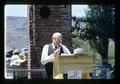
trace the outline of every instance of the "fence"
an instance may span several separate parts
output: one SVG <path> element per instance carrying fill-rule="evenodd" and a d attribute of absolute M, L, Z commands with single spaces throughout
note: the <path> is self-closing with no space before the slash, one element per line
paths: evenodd
<path fill-rule="evenodd" d="M 30 75 L 31 73 L 29 72 L 38 72 L 43 76 L 40 78 L 45 79 L 46 79 L 47 76 L 46 73 L 45 69 L 9 69 L 6 71 L 12 71 L 13 75 L 13 79 L 16 79 L 15 73 L 16 71 L 19 72 L 19 71 L 22 72 L 28 72 L 28 79 L 31 79 Z"/>

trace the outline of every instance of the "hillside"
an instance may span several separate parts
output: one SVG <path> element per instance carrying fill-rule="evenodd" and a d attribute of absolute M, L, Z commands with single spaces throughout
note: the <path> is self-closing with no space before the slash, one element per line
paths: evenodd
<path fill-rule="evenodd" d="M 13 49 L 18 48 L 18 49 L 26 47 L 29 47 L 27 46 L 28 44 L 28 34 L 27 21 L 27 17 L 14 17 L 8 16 L 6 19 L 6 32 L 5 30 L 6 38 L 5 40 L 6 46 L 7 51 Z"/>

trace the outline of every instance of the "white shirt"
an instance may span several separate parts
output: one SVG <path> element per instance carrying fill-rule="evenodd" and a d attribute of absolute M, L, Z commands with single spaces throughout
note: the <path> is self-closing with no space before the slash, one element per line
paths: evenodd
<path fill-rule="evenodd" d="M 11 58 L 10 66 L 14 65 L 19 66 L 21 65 L 19 64 L 23 62 L 27 59 L 22 59 L 24 60 L 20 59 L 19 55 L 13 55 Z"/>
<path fill-rule="evenodd" d="M 24 67 L 21 67 L 20 64 L 26 60 L 24 60 L 20 59 L 19 55 L 14 55 L 11 57 L 11 61 L 10 66 L 15 69 L 24 69 Z M 16 76 L 20 78 L 23 78 L 27 76 L 28 72 L 27 74 L 27 71 L 16 71 L 15 73 L 15 77 Z M 26 68 L 26 67 L 25 66 L 25 68 Z"/>
<path fill-rule="evenodd" d="M 48 63 L 49 62 L 53 62 L 55 57 L 54 58 L 54 53 L 53 53 L 48 56 L 48 49 L 49 45 L 48 44 L 44 45 L 44 46 L 42 50 L 41 59 L 41 63 L 44 65 Z M 71 54 L 69 50 L 65 45 L 61 45 L 63 49 L 63 52 L 66 54 Z M 52 43 L 53 49 L 55 48 L 55 47 Z"/>
<path fill-rule="evenodd" d="M 20 60 L 19 55 L 14 55 L 11 57 L 11 61 L 10 66 L 17 65 L 15 66 L 20 66 L 19 58 Z"/>

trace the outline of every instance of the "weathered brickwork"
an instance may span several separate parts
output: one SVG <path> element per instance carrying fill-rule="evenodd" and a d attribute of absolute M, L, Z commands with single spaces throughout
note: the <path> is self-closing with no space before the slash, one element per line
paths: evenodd
<path fill-rule="evenodd" d="M 52 34 L 55 32 L 60 32 L 62 33 L 64 38 L 63 37 L 63 42 L 71 51 L 72 46 L 71 31 L 71 6 L 69 5 L 47 5 L 47 6 L 50 10 L 50 16 L 47 18 L 42 18 L 40 15 L 40 8 L 46 5 L 29 5 L 28 8 L 28 20 L 29 24 L 28 26 L 29 30 L 29 34 L 30 50 L 30 57 L 31 61 L 30 64 L 30 68 L 38 68 L 36 69 L 44 68 L 44 66 L 40 64 L 42 63 L 40 62 L 42 49 L 44 44 L 50 43 L 51 41 Z M 41 79 L 42 77 L 42 75 L 38 73 L 33 73 L 32 71 L 31 76 L 31 78 L 34 79 L 34 78 Z"/>

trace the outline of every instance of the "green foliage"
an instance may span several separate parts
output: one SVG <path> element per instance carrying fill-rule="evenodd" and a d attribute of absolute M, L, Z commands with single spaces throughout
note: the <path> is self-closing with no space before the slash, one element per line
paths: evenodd
<path fill-rule="evenodd" d="M 99 54 L 100 53 L 95 52 L 91 46 L 89 42 L 89 40 L 85 40 L 77 38 L 79 37 L 79 32 L 75 30 L 74 31 L 73 33 L 72 31 L 72 37 L 73 35 L 72 39 L 72 43 L 73 49 L 78 48 L 83 48 L 87 54 L 90 54 L 88 55 L 93 56 L 94 64 L 100 64 L 101 62 L 101 58 Z"/>
<path fill-rule="evenodd" d="M 90 30 L 94 28 L 97 33 L 96 35 L 100 37 L 101 38 L 114 38 L 115 26 L 113 22 L 114 17 L 112 8 L 114 8 L 114 5 L 89 5 L 89 10 L 86 11 L 86 16 L 88 17 L 86 17 L 89 24 L 88 25 Z"/>
<path fill-rule="evenodd" d="M 86 11 L 86 17 L 87 23 L 86 23 L 87 25 L 85 29 L 80 29 L 82 30 L 77 33 L 76 33 L 75 32 L 73 36 L 75 36 L 75 34 L 76 34 L 78 39 L 83 39 L 85 42 L 88 38 L 89 42 L 89 43 L 94 51 L 98 53 L 102 56 L 102 63 L 108 63 L 108 46 L 109 42 L 108 40 L 109 38 L 114 39 L 115 31 L 115 25 L 113 21 L 114 19 L 114 14 L 112 13 L 115 13 L 113 9 L 114 9 L 114 5 L 89 5 L 89 9 L 87 10 Z"/>
<path fill-rule="evenodd" d="M 102 56 L 91 46 L 90 41 L 91 40 L 86 40 L 80 39 L 78 38 L 79 34 L 79 31 L 74 30 L 74 32 L 72 32 L 72 37 L 73 35 L 72 39 L 72 43 L 73 49 L 78 48 L 83 48 L 84 49 L 86 53 L 93 57 L 94 63 L 95 64 L 102 64 Z M 114 42 L 110 42 L 110 44 L 108 48 L 108 54 L 109 58 L 108 56 L 109 60 L 109 63 L 113 65 L 116 63 L 114 63 L 115 59 L 114 58 L 115 54 L 114 56 L 115 51 L 114 53 L 115 46 Z M 101 46 L 97 44 L 98 43 L 99 43 L 100 40 L 96 40 L 99 42 L 96 42 L 96 45 L 94 46 L 101 48 L 103 48 Z"/>

